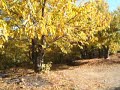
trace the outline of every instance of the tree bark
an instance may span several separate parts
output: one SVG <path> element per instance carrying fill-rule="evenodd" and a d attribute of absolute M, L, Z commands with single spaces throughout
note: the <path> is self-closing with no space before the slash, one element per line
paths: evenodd
<path fill-rule="evenodd" d="M 104 59 L 109 59 L 109 46 L 105 46 L 107 47 L 103 46 L 104 52 Z"/>
<path fill-rule="evenodd" d="M 98 58 L 102 58 L 102 54 L 103 52 L 101 51 L 103 50 L 98 48 Z"/>
<path fill-rule="evenodd" d="M 38 49 L 37 40 L 35 37 L 33 40 L 32 38 L 32 60 L 34 67 L 34 71 L 37 72 L 38 72 L 39 68 L 38 57 L 38 53 L 39 53 L 37 49 Z"/>
<path fill-rule="evenodd" d="M 41 44 L 38 43 L 38 39 L 36 38 L 32 39 L 32 61 L 34 66 L 34 70 L 36 73 L 40 73 L 38 72 L 42 71 L 42 66 L 44 62 L 44 47 L 43 49 L 42 45 L 45 45 L 46 42 L 44 34 L 41 39 Z"/>

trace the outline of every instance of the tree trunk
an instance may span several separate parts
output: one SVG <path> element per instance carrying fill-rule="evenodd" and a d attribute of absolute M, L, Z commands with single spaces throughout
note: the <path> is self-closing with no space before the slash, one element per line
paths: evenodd
<path fill-rule="evenodd" d="M 89 59 L 89 57 L 88 48 L 86 44 L 84 48 L 85 52 L 85 59 Z"/>
<path fill-rule="evenodd" d="M 102 52 L 103 54 L 102 50 L 103 49 L 98 49 L 98 58 L 102 58 Z"/>
<path fill-rule="evenodd" d="M 45 36 L 43 35 L 42 34 L 41 43 L 41 44 L 38 43 L 38 39 L 36 38 L 32 39 L 32 61 L 34 66 L 34 70 L 36 73 L 40 73 L 38 72 L 42 71 L 42 66 L 44 62 L 44 48 L 41 46 L 46 44 Z"/>
<path fill-rule="evenodd" d="M 32 61 L 34 66 L 34 70 L 35 72 L 39 72 L 40 68 L 40 63 L 37 63 L 41 61 L 38 61 L 38 55 L 39 51 L 37 50 L 38 48 L 37 38 L 33 38 L 35 39 L 32 39 Z"/>
<path fill-rule="evenodd" d="M 83 59 L 85 59 L 85 54 L 84 49 L 81 49 L 80 52 L 82 60 Z"/>
<path fill-rule="evenodd" d="M 104 52 L 104 59 L 109 59 L 109 46 L 106 46 L 108 47 L 103 46 Z"/>
<path fill-rule="evenodd" d="M 91 59 L 95 58 L 94 51 L 94 46 L 91 46 L 90 51 L 90 57 Z"/>

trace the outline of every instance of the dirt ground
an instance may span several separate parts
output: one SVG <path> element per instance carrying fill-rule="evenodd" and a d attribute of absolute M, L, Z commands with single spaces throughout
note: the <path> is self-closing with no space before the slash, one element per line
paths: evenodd
<path fill-rule="evenodd" d="M 32 70 L 24 69 L 20 69 L 16 70 L 12 69 L 8 71 L 9 75 L 8 77 L 0 78 L 0 90 L 120 90 L 120 54 L 118 54 L 110 57 L 112 58 L 109 60 L 97 59 L 83 60 L 79 60 L 74 63 L 74 66 L 60 65 L 56 65 L 57 67 L 56 69 L 46 73 L 36 74 L 34 74 Z"/>

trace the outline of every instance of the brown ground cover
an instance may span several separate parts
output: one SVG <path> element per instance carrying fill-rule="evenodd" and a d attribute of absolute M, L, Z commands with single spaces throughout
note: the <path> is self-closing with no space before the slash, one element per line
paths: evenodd
<path fill-rule="evenodd" d="M 63 65 L 54 65 L 54 70 L 53 70 L 49 72 L 39 74 L 35 74 L 32 69 L 28 69 L 16 68 L 18 69 L 13 68 L 5 71 L 1 71 L 0 76 L 0 90 L 120 90 L 120 54 L 115 54 L 117 55 L 112 55 L 110 60 L 96 59 L 82 60 L 78 60 L 75 62 L 74 62 L 73 66 Z"/>

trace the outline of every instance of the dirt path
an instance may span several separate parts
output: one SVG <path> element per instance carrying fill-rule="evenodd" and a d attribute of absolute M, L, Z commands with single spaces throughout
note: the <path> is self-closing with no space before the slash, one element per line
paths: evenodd
<path fill-rule="evenodd" d="M 87 65 L 80 67 L 75 68 L 70 70 L 66 70 L 60 71 L 60 73 L 64 73 L 65 76 L 69 78 L 66 79 L 73 81 L 71 82 L 74 82 L 75 87 L 73 88 L 76 90 L 120 90 L 120 66 L 119 64 L 116 64 L 112 65 L 96 65 L 98 66 L 94 65 Z"/>
<path fill-rule="evenodd" d="M 68 69 L 59 71 L 59 72 L 64 74 L 64 75 L 69 78 L 66 78 L 74 83 L 74 90 L 120 90 L 120 54 L 112 56 L 111 55 L 111 59 L 109 60 L 105 60 L 107 61 L 100 59 L 87 60 L 81 61 L 77 61 L 77 64 L 81 64 L 78 66 L 72 67 Z"/>

